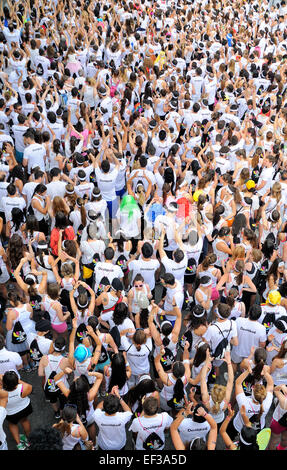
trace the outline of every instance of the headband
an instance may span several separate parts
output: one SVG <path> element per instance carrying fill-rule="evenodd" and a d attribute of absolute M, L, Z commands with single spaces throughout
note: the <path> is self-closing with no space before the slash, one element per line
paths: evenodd
<path fill-rule="evenodd" d="M 205 310 L 202 311 L 204 312 L 197 314 L 193 312 L 193 316 L 197 318 L 203 317 L 205 314 Z"/>
<path fill-rule="evenodd" d="M 167 320 L 163 321 L 161 324 L 161 328 L 162 328 L 164 324 L 170 324 L 172 326 L 171 322 Z"/>
<path fill-rule="evenodd" d="M 74 189 L 72 190 L 71 191 L 66 189 L 66 193 L 69 194 L 73 194 L 75 192 Z"/>
<path fill-rule="evenodd" d="M 251 443 L 250 443 L 244 440 L 242 437 L 241 432 L 240 434 L 239 437 L 240 435 L 240 440 L 243 444 L 249 446 L 253 444 Z"/>
<path fill-rule="evenodd" d="M 48 244 L 41 244 L 43 245 L 38 244 L 37 247 L 37 249 L 43 250 L 44 249 L 48 249 Z"/>
<path fill-rule="evenodd" d="M 64 350 L 65 350 L 66 346 L 65 344 L 62 348 L 57 348 L 53 342 L 53 344 L 54 350 L 58 352 L 60 352 Z"/>
<path fill-rule="evenodd" d="M 31 274 L 29 274 L 25 276 L 25 282 L 27 279 L 31 279 L 36 283 L 37 280 L 35 275 Z"/>

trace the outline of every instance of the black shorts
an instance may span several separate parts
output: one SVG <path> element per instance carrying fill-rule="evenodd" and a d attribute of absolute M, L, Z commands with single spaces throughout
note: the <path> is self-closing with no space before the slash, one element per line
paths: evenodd
<path fill-rule="evenodd" d="M 46 392 L 48 391 L 44 390 L 45 396 L 46 399 L 52 404 L 57 403 L 58 399 L 60 403 L 60 408 L 61 410 L 64 406 L 66 402 L 66 398 L 62 393 L 60 390 L 54 393 Z"/>
<path fill-rule="evenodd" d="M 7 415 L 6 417 L 7 421 L 11 423 L 16 425 L 17 424 L 23 419 L 29 416 L 33 411 L 31 403 L 29 403 L 29 405 L 24 409 L 13 415 Z"/>

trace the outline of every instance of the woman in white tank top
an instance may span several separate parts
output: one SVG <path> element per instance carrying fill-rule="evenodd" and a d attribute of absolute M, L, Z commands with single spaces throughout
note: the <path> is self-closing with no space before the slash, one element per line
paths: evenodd
<path fill-rule="evenodd" d="M 270 373 L 274 381 L 275 386 L 283 384 L 287 385 L 287 340 L 285 340 L 282 344 L 282 345 L 279 352 L 276 357 L 272 360 L 272 363 L 270 369 Z"/>
<path fill-rule="evenodd" d="M 27 341 L 27 335 L 30 333 L 36 333 L 35 328 L 35 324 L 32 318 L 33 313 L 32 307 L 28 304 L 21 303 L 19 296 L 15 293 L 11 293 L 9 296 L 9 301 L 12 308 L 7 309 L 6 331 L 7 329 L 6 342 L 6 346 L 9 351 L 13 351 L 21 354 L 24 367 L 24 370 L 30 371 L 34 364 L 29 355 L 29 345 Z M 20 325 L 16 323 L 20 321 Z"/>
<path fill-rule="evenodd" d="M 20 437 L 18 423 L 22 425 L 26 438 L 26 443 L 31 430 L 31 426 L 28 417 L 33 412 L 29 396 L 32 392 L 32 386 L 20 380 L 18 375 L 13 369 L 5 372 L 2 379 L 2 388 L 0 391 L 0 398 L 4 398 L 8 399 L 6 406 L 6 411 L 7 413 L 6 418 L 11 433 L 16 443 L 18 450 L 26 450 L 27 445 L 20 441 Z"/>
<path fill-rule="evenodd" d="M 84 441 L 88 440 L 88 434 L 77 413 L 77 406 L 72 404 L 68 404 L 64 406 L 61 422 L 57 423 L 52 426 L 61 432 L 63 443 L 63 450 L 73 450 L 80 441 Z M 78 449 L 81 450 L 81 447 Z"/>

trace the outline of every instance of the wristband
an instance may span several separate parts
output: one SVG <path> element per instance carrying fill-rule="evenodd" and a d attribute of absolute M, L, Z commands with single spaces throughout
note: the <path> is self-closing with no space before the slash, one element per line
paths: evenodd
<path fill-rule="evenodd" d="M 184 359 L 186 360 L 183 360 L 183 364 L 188 363 L 189 365 L 190 361 L 188 359 Z"/>
<path fill-rule="evenodd" d="M 126 367 L 128 367 L 130 365 L 127 361 L 126 363 Z"/>

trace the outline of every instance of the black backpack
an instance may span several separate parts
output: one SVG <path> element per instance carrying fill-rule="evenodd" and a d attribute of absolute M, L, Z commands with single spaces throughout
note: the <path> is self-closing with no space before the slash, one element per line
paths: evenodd
<path fill-rule="evenodd" d="M 76 333 L 76 337 L 78 341 L 78 342 L 82 342 L 86 335 L 87 330 L 86 327 L 85 323 L 81 323 L 78 327 Z"/>
<path fill-rule="evenodd" d="M 121 344 L 121 338 L 120 333 L 117 326 L 113 326 L 109 332 L 113 339 L 117 347 L 119 348 Z"/>
<path fill-rule="evenodd" d="M 48 394 L 54 394 L 59 392 L 59 389 L 56 384 L 54 378 L 57 374 L 57 371 L 52 371 L 46 383 L 45 388 L 45 392 Z"/>
<path fill-rule="evenodd" d="M 264 317 L 262 321 L 262 325 L 264 326 L 266 330 L 266 334 L 268 334 L 269 331 L 272 327 L 275 320 L 275 313 L 271 312 L 267 312 Z"/>
<path fill-rule="evenodd" d="M 183 351 L 186 341 L 190 344 L 189 351 L 191 350 L 192 346 L 193 339 L 192 334 L 190 330 L 187 330 L 181 337 L 179 340 L 178 344 L 179 348 L 181 348 Z"/>
<path fill-rule="evenodd" d="M 167 347 L 165 347 L 165 352 L 163 356 L 162 354 L 160 361 L 164 371 L 166 372 L 170 370 L 173 363 L 174 363 L 175 357 L 171 350 Z"/>
<path fill-rule="evenodd" d="M 160 437 L 156 432 L 162 425 L 163 421 L 163 415 L 161 423 L 156 430 L 150 433 L 143 442 L 143 448 L 146 450 L 157 450 L 161 448 L 164 444 L 163 440 Z M 146 431 L 148 431 L 148 429 L 142 426 L 141 422 L 140 421 L 140 417 L 138 417 L 139 422 L 142 428 Z"/>
<path fill-rule="evenodd" d="M 30 355 L 32 360 L 36 362 L 39 362 L 43 355 L 40 350 L 36 338 L 31 342 L 30 347 Z"/>
<path fill-rule="evenodd" d="M 212 355 L 214 358 L 223 359 L 225 352 L 226 349 L 228 345 L 228 339 L 227 339 L 231 331 L 232 327 L 232 323 L 230 320 L 230 328 L 228 333 L 226 337 L 223 334 L 221 330 L 218 325 L 214 323 L 215 326 L 217 327 L 221 334 L 223 338 L 219 343 L 215 349 L 215 350 Z"/>
<path fill-rule="evenodd" d="M 21 344 L 25 342 L 27 338 L 27 336 L 22 326 L 20 321 L 16 321 L 12 332 L 12 343 L 15 344 Z"/>

